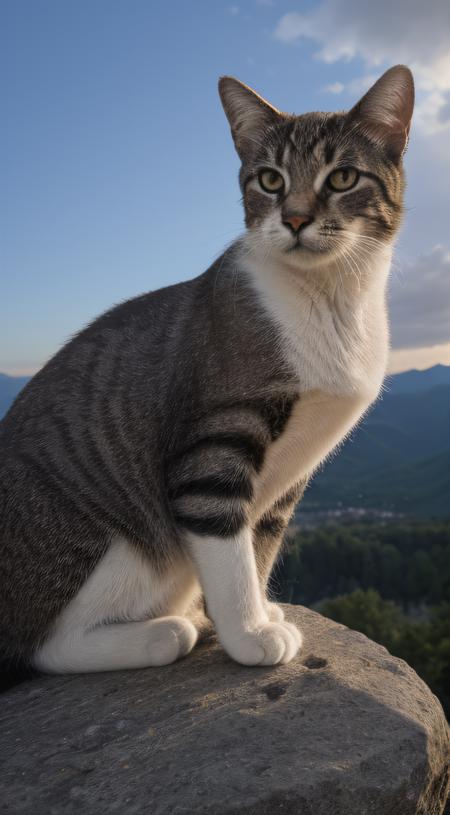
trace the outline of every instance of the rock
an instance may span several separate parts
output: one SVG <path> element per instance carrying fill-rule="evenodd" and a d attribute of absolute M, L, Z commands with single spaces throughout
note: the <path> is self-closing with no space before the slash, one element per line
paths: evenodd
<path fill-rule="evenodd" d="M 167 668 L 62 677 L 40 677 L 13 688 L 1 696 L 0 739 L 2 812 L 36 815 L 53 815 L 118 813 L 125 815 L 287 815 L 440 815 L 444 809 L 448 779 L 448 728 L 439 701 L 408 665 L 363 636 L 302 607 L 286 607 L 287 617 L 302 627 L 306 642 L 301 656 L 289 665 L 276 668 L 245 668 L 230 661 L 214 641 L 202 644 L 188 658 Z"/>

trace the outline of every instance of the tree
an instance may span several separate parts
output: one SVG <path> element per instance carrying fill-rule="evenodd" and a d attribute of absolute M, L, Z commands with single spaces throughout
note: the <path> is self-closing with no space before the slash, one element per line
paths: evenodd
<path fill-rule="evenodd" d="M 324 615 L 351 628 L 358 630 L 365 634 L 370 638 L 384 645 L 389 649 L 393 648 L 398 641 L 403 622 L 403 615 L 392 601 L 383 600 L 377 591 L 370 589 L 366 591 L 359 589 L 349 594 L 340 596 L 321 603 L 318 609 Z"/>

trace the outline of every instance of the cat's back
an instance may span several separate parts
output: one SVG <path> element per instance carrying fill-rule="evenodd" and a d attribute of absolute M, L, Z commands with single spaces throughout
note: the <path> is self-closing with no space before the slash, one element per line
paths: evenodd
<path fill-rule="evenodd" d="M 94 422 L 121 400 L 126 411 L 132 413 L 138 394 L 157 404 L 164 388 L 164 374 L 163 356 L 170 353 L 177 341 L 184 314 L 191 303 L 195 281 L 189 281 L 142 295 L 115 306 L 103 314 L 72 338 L 30 381 L 21 392 L 0 424 L 0 446 L 5 456 L 10 456 L 22 449 L 33 449 L 49 431 L 65 418 L 71 422 L 72 431 L 89 421 Z"/>
<path fill-rule="evenodd" d="M 161 455 L 161 423 L 170 382 L 170 366 L 164 363 L 179 342 L 185 313 L 189 309 L 196 283 L 192 281 L 140 296 L 115 307 L 101 316 L 67 343 L 24 388 L 0 425 L 0 492 L 1 546 L 29 549 L 26 539 L 44 542 L 58 533 L 60 540 L 67 539 L 74 529 L 86 538 L 89 530 L 106 539 L 114 530 L 139 542 L 147 539 L 150 531 L 165 523 L 160 511 L 162 486 L 159 471 Z"/>

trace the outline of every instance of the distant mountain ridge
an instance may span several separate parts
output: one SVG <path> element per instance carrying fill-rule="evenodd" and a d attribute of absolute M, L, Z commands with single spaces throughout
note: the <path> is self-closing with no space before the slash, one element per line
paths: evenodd
<path fill-rule="evenodd" d="M 20 391 L 30 379 L 32 377 L 26 376 L 20 376 L 14 377 L 0 372 L 0 419 L 3 417 Z"/>
<path fill-rule="evenodd" d="M 450 366 L 438 365 L 424 371 L 409 371 L 389 377 L 383 393 L 359 427 L 354 431 L 338 453 L 316 475 L 307 491 L 301 507 L 306 511 L 325 512 L 347 507 L 379 510 L 409 515 L 450 517 Z"/>
<path fill-rule="evenodd" d="M 439 364 L 425 370 L 420 370 L 414 369 L 386 377 L 385 384 L 386 391 L 392 394 L 409 393 L 422 391 L 438 385 L 450 385 L 450 366 Z"/>
<path fill-rule="evenodd" d="M 382 394 L 361 425 L 352 434 L 350 438 L 314 478 L 301 505 L 301 511 L 320 512 L 345 507 L 372 509 L 422 516 L 450 516 L 450 366 L 438 365 L 424 371 L 413 370 L 388 377 Z M 31 377 L 11 377 L 0 373 L 0 419 L 7 410 L 18 393 Z"/>

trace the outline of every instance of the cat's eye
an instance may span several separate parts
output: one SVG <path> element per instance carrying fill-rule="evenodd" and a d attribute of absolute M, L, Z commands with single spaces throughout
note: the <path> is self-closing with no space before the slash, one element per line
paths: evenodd
<path fill-rule="evenodd" d="M 349 190 L 355 186 L 359 179 L 359 173 L 355 168 L 349 167 L 345 167 L 333 171 L 328 177 L 326 183 L 330 189 L 337 192 L 341 192 Z"/>
<path fill-rule="evenodd" d="M 261 188 L 266 192 L 274 194 L 278 193 L 284 188 L 284 178 L 278 171 L 271 169 L 264 169 L 259 172 L 258 178 Z"/>

